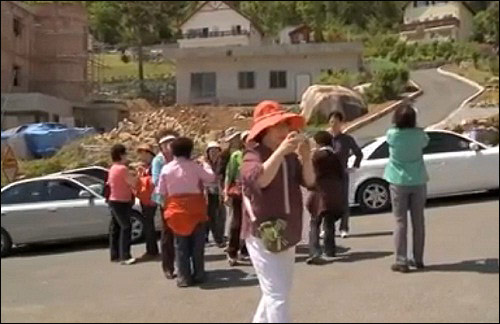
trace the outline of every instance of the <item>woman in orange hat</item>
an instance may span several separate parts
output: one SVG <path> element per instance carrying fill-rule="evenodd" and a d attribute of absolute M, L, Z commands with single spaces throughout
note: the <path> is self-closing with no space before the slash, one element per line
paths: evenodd
<path fill-rule="evenodd" d="M 289 323 L 289 295 L 292 284 L 295 247 L 302 238 L 302 229 L 303 204 L 301 186 L 313 187 L 315 179 L 311 158 L 311 149 L 309 143 L 299 132 L 306 124 L 302 116 L 286 112 L 276 101 L 263 101 L 255 108 L 253 125 L 246 141 L 253 143 L 244 156 L 241 171 L 243 186 L 243 202 L 244 208 L 243 233 L 250 256 L 260 282 L 262 297 L 253 321 L 272 323 Z"/>

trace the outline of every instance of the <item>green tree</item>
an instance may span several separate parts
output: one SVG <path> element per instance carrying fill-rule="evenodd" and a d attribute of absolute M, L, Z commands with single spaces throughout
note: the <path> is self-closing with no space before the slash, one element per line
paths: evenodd
<path fill-rule="evenodd" d="M 486 42 L 492 44 L 499 45 L 499 1 L 494 1 L 489 5 L 488 9 L 480 12 L 475 16 L 474 21 L 474 33 L 473 38 L 478 41 L 482 42 Z"/>
<path fill-rule="evenodd" d="M 96 1 L 89 8 L 91 27 L 94 34 L 99 40 L 113 44 L 121 44 L 134 47 L 137 51 L 138 65 L 138 75 L 141 95 L 145 93 L 144 76 L 144 67 L 143 69 L 144 58 L 143 47 L 164 40 L 171 40 L 175 38 L 176 28 L 182 18 L 186 13 L 186 9 L 190 7 L 187 1 Z"/>
<path fill-rule="evenodd" d="M 275 36 L 283 28 L 288 25 L 295 25 L 301 23 L 300 15 L 297 12 L 295 1 L 237 1 L 239 2 L 238 6 L 243 12 L 254 20 L 263 30 L 267 34 Z"/>

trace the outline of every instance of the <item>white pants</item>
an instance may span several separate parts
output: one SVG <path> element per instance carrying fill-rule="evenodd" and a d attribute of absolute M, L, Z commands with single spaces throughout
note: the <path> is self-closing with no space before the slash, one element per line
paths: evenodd
<path fill-rule="evenodd" d="M 262 297 L 252 323 L 290 323 L 290 318 L 289 314 L 290 306 L 289 297 L 292 286 L 293 278 L 293 268 L 295 260 L 295 248 L 292 247 L 285 251 L 280 253 L 274 253 L 267 251 L 261 240 L 251 236 L 246 242 L 247 247 L 251 260 L 256 271 L 262 293 Z"/>

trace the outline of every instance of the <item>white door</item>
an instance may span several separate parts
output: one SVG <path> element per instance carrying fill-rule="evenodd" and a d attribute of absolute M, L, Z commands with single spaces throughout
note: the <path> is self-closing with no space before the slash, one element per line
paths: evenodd
<path fill-rule="evenodd" d="M 308 74 L 300 74 L 296 76 L 296 102 L 300 102 L 303 94 L 311 84 L 311 76 Z"/>
<path fill-rule="evenodd" d="M 424 159 L 429 176 L 428 190 L 428 194 L 432 196 L 436 196 L 458 193 L 471 190 L 471 182 L 468 176 L 470 170 L 472 166 L 471 159 L 475 153 L 469 150 L 469 142 L 462 138 L 453 134 L 436 132 L 428 133 L 430 139 L 429 144 L 424 150 Z"/>
<path fill-rule="evenodd" d="M 495 189 L 499 187 L 499 147 L 482 148 L 478 151 L 471 151 L 467 153 L 467 159 L 470 161 L 467 176 L 470 186 L 469 190 L 473 191 L 478 190 Z"/>

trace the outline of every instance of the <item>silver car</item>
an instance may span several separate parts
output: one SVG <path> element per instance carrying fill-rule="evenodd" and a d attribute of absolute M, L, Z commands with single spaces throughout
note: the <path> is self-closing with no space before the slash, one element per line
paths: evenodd
<path fill-rule="evenodd" d="M 8 255 L 11 251 L 12 247 L 26 244 L 97 237 L 109 234 L 110 212 L 103 196 L 104 182 L 94 177 L 80 174 L 59 174 L 21 181 L 5 186 L 1 191 L 1 257 Z M 140 207 L 136 205 L 133 210 L 132 221 L 132 242 L 139 242 L 143 237 L 143 222 Z"/>

